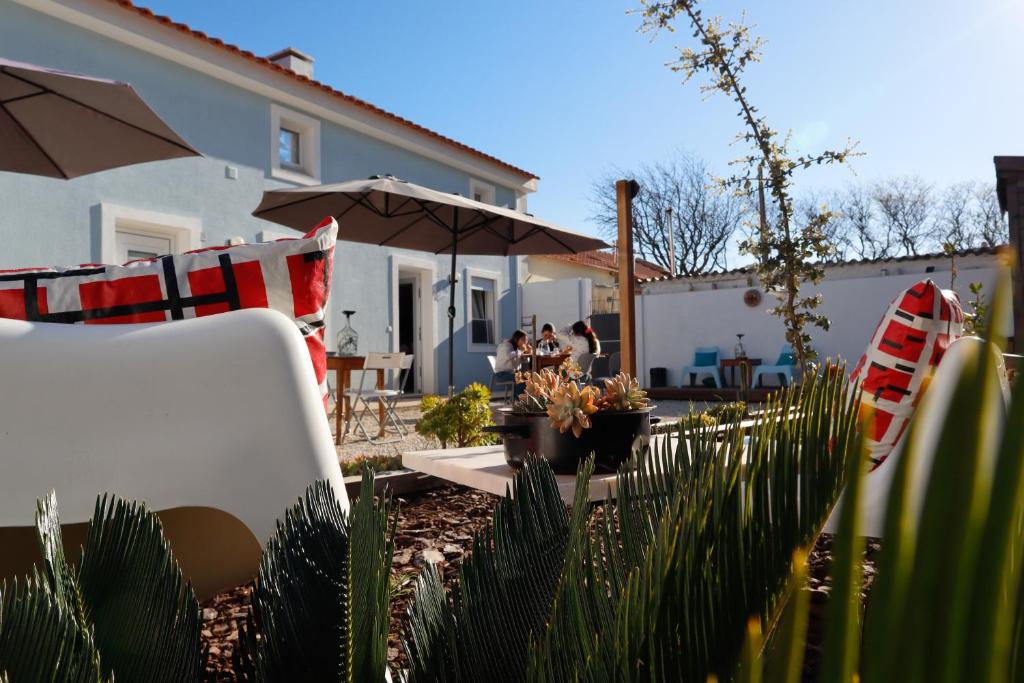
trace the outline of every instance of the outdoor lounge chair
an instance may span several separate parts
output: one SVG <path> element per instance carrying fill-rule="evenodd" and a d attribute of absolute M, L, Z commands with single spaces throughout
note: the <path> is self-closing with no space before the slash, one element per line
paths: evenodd
<path fill-rule="evenodd" d="M 694 386 L 698 378 L 704 375 L 709 375 L 713 380 L 716 387 L 722 387 L 722 381 L 719 368 L 719 352 L 717 347 L 696 347 L 693 363 L 682 369 L 683 381 L 689 376 L 689 386 Z"/>
<path fill-rule="evenodd" d="M 246 583 L 257 572 L 261 545 L 274 533 L 275 523 L 315 480 L 328 479 L 341 505 L 349 506 L 336 453 L 306 346 L 294 323 L 279 313 L 261 308 L 168 323 L 141 325 L 63 325 L 0 319 L 0 545 L 0 578 L 26 574 L 39 559 L 33 531 L 36 500 L 56 490 L 69 558 L 75 558 L 98 495 L 107 492 L 144 502 L 161 517 L 175 556 L 201 600 L 225 589 Z"/>
<path fill-rule="evenodd" d="M 788 386 L 793 383 L 793 372 L 796 364 L 794 352 L 791 345 L 787 344 L 783 346 L 779 356 L 774 365 L 766 365 L 756 366 L 751 380 L 751 386 L 756 387 L 760 386 L 765 375 L 776 375 L 781 386 Z"/>
<path fill-rule="evenodd" d="M 947 420 L 957 420 L 950 412 L 954 391 L 965 362 L 970 354 L 970 347 L 985 343 L 975 337 L 965 337 L 952 343 L 946 351 L 916 409 L 914 419 L 920 421 L 919 451 L 912 464 L 909 476 L 914 488 L 911 498 L 920 501 L 928 484 L 935 451 Z M 906 444 L 908 432 L 905 431 L 890 455 L 879 465 L 866 474 L 862 486 L 860 534 L 880 538 L 884 535 L 888 496 Z M 996 415 L 996 423 L 993 427 L 997 434 L 1006 419 L 1010 401 L 1010 390 L 1003 356 L 997 353 L 995 359 L 998 382 L 988 384 L 988 391 L 1001 393 L 1002 401 L 997 403 L 1005 408 Z M 823 530 L 829 533 L 837 533 L 843 498 L 841 496 Z"/>

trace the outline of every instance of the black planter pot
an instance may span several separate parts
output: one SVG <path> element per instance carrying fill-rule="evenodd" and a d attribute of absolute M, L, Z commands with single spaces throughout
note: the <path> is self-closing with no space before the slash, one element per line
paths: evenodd
<path fill-rule="evenodd" d="M 578 439 L 571 431 L 563 433 L 551 425 L 549 417 L 545 414 L 527 414 L 515 413 L 508 409 L 499 410 L 500 425 L 483 428 L 488 432 L 499 434 L 503 438 L 506 462 L 515 469 L 521 468 L 529 452 L 544 457 L 557 474 L 575 474 L 580 462 L 595 453 L 595 472 L 608 473 L 615 472 L 639 444 L 646 445 L 650 439 L 652 422 L 659 420 L 650 416 L 651 408 L 639 410 L 598 412 L 590 416 L 591 427 L 584 430 Z"/>

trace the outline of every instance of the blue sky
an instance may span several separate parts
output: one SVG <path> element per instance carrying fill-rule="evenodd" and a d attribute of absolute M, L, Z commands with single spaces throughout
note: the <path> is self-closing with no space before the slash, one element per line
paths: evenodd
<path fill-rule="evenodd" d="M 641 17 L 627 13 L 639 0 L 521 0 L 515 3 L 393 0 L 389 2 L 224 0 L 139 0 L 140 4 L 262 55 L 290 44 L 316 57 L 316 78 L 540 175 L 540 190 L 530 198 L 530 212 L 575 229 L 593 232 L 588 197 L 592 183 L 613 166 L 629 168 L 685 149 L 704 158 L 721 174 L 742 149 L 730 144 L 740 128 L 731 102 L 719 96 L 703 101 L 695 83 L 685 85 L 664 65 L 688 39 L 688 31 L 654 36 L 637 33 Z M 1024 3 L 1019 0 L 911 0 L 860 2 L 833 0 L 706 2 L 704 12 L 735 19 L 745 7 L 747 19 L 767 41 L 763 62 L 750 68 L 746 82 L 751 97 L 776 129 L 793 131 L 794 139 L 811 151 L 856 140 L 864 155 L 847 168 L 816 171 L 801 178 L 798 188 L 821 189 L 911 172 L 939 185 L 960 180 L 993 180 L 992 155 L 1024 153 L 1024 89 L 1021 85 Z"/>

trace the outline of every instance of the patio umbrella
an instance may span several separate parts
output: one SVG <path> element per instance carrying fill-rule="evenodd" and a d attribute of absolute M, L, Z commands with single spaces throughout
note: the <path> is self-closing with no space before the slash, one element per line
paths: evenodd
<path fill-rule="evenodd" d="M 184 141 L 152 111 L 129 84 L 0 59 L 0 170 L 66 179 L 122 166 L 150 161 L 201 155 Z"/>
<path fill-rule="evenodd" d="M 448 376 L 449 394 L 453 393 L 453 338 L 455 310 L 456 259 L 458 253 L 484 255 L 567 254 L 607 247 L 602 240 L 575 233 L 522 212 L 475 201 L 458 195 L 442 192 L 390 177 L 375 176 L 368 179 L 311 187 L 267 191 L 253 216 L 298 229 L 304 229 L 330 214 L 339 222 L 339 239 L 451 255 L 450 298 L 448 312 Z"/>

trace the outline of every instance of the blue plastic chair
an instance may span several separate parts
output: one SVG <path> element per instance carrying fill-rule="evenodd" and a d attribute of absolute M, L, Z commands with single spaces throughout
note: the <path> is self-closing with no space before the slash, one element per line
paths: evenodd
<path fill-rule="evenodd" d="M 717 347 L 696 347 L 693 364 L 682 369 L 684 380 L 688 374 L 690 386 L 694 386 L 698 378 L 703 375 L 710 375 L 714 382 L 716 387 L 721 388 L 722 384 L 719 367 L 719 352 Z"/>
<path fill-rule="evenodd" d="M 796 364 L 795 355 L 791 345 L 788 344 L 783 346 L 779 356 L 774 365 L 763 365 L 755 367 L 750 386 L 759 387 L 765 375 L 778 375 L 780 386 L 788 386 L 793 383 L 793 374 Z"/>

